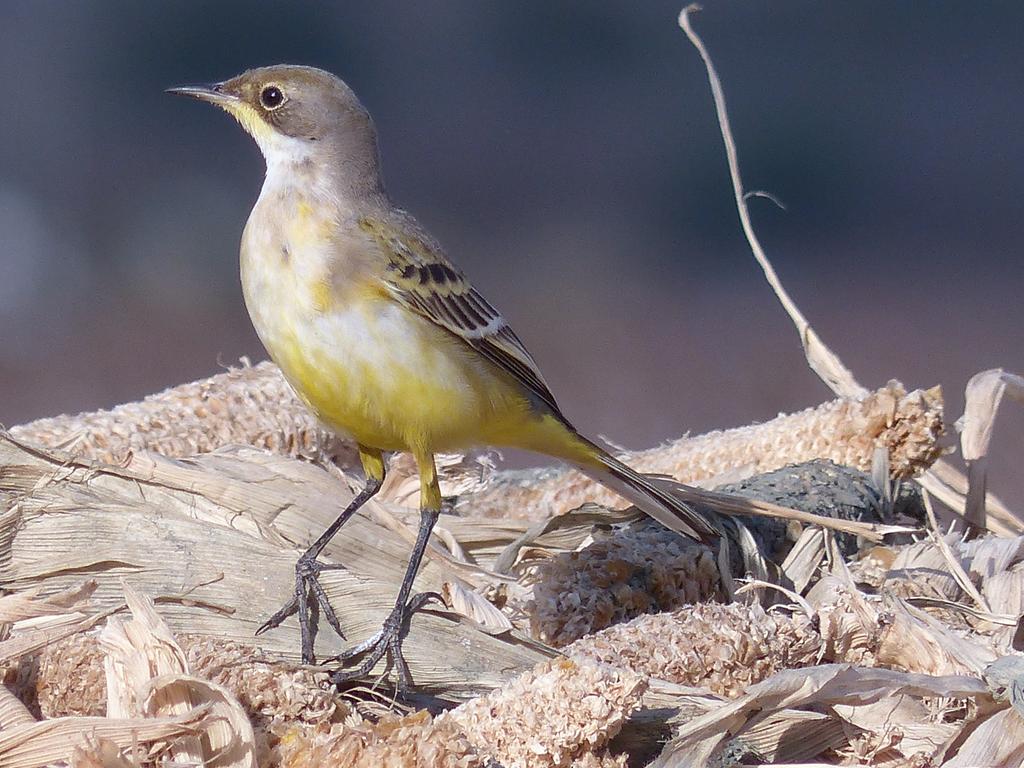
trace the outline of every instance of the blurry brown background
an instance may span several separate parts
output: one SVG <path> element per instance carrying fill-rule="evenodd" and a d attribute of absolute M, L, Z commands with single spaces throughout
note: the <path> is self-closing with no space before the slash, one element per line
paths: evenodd
<path fill-rule="evenodd" d="M 261 184 L 262 162 L 255 147 L 223 113 L 161 93 L 170 84 L 222 79 L 250 66 L 286 61 L 319 65 L 345 77 L 377 118 L 390 190 L 397 201 L 417 214 L 513 323 L 536 356 L 564 409 L 584 430 L 635 448 L 691 431 L 743 424 L 819 402 L 830 395 L 805 367 L 797 338 L 751 259 L 735 215 L 721 144 L 702 64 L 675 22 L 679 2 L 443 2 L 247 3 L 8 2 L 0 44 L 0 424 L 115 404 L 205 374 L 244 355 L 262 358 L 237 288 L 237 239 Z M 818 330 L 869 387 L 897 377 L 909 386 L 945 385 L 951 416 L 959 415 L 966 378 L 987 366 L 1024 370 L 1021 243 L 1024 239 L 1024 65 L 1022 4 L 712 0 L 695 19 L 723 75 L 748 188 L 772 190 L 788 210 L 755 201 L 754 222 L 786 285 Z M 1024 416 L 1010 404 L 997 432 L 992 489 L 1023 503 Z"/>

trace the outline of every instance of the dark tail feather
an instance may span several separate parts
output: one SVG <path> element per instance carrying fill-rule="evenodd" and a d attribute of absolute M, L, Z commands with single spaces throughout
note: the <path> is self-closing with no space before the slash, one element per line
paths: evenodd
<path fill-rule="evenodd" d="M 673 481 L 639 473 L 624 464 L 598 447 L 593 446 L 599 466 L 573 462 L 578 469 L 593 479 L 617 493 L 664 526 L 696 540 L 711 544 L 719 537 L 718 532 L 706 519 L 695 511 L 689 504 L 673 494 L 673 487 L 677 485 Z"/>

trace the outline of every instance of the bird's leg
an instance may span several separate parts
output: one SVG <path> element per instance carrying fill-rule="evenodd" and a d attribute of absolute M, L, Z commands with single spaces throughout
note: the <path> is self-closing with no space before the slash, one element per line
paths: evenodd
<path fill-rule="evenodd" d="M 440 596 L 435 593 L 420 593 L 410 597 L 413 584 L 430 539 L 431 533 L 440 513 L 441 499 L 433 456 L 427 454 L 416 458 L 421 478 L 421 517 L 416 542 L 393 609 L 386 618 L 381 629 L 376 635 L 339 655 L 336 660 L 344 663 L 364 654 L 368 654 L 357 669 L 346 671 L 340 670 L 332 674 L 331 681 L 337 684 L 366 676 L 386 654 L 397 673 L 399 693 L 404 695 L 412 685 L 410 671 L 402 653 L 402 640 L 408 628 L 408 622 L 412 614 L 433 598 L 440 601 Z"/>
<path fill-rule="evenodd" d="M 346 522 L 371 498 L 377 493 L 383 484 L 385 470 L 382 452 L 359 446 L 360 458 L 367 478 L 364 486 L 337 518 L 299 558 L 295 567 L 296 576 L 293 594 L 286 604 L 257 629 L 256 636 L 278 626 L 291 615 L 297 613 L 300 625 L 302 660 L 304 664 L 312 664 L 314 660 L 315 621 L 312 612 L 312 604 L 322 610 L 324 617 L 338 635 L 344 639 L 344 634 L 336 615 L 318 578 L 321 571 L 342 568 L 338 564 L 330 565 L 320 563 L 317 559 L 327 545 Z"/>

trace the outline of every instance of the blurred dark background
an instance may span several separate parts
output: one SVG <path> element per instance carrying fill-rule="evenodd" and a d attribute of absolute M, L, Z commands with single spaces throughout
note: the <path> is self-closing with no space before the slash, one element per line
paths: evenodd
<path fill-rule="evenodd" d="M 377 118 L 390 192 L 433 231 L 529 344 L 566 412 L 586 431 L 641 448 L 666 438 L 766 419 L 831 397 L 804 364 L 798 340 L 751 258 L 736 217 L 704 67 L 676 23 L 679 0 L 643 2 L 294 2 L 9 2 L 4 3 L 0 52 L 0 424 L 112 405 L 215 371 L 241 356 L 264 357 L 244 311 L 236 274 L 238 238 L 263 176 L 259 152 L 224 113 L 162 93 L 168 85 L 225 78 L 251 66 L 282 62 L 319 65 L 345 77 Z M 788 208 L 753 202 L 755 225 L 785 284 L 821 334 L 868 387 L 896 377 L 909 386 L 944 385 L 951 419 L 961 413 L 963 384 L 987 366 L 1022 370 L 1024 199 L 1024 4 L 711 0 L 695 21 L 722 73 L 747 187 L 773 191 Z M 1011 405 L 997 432 L 992 489 L 1023 503 L 1024 416 Z"/>

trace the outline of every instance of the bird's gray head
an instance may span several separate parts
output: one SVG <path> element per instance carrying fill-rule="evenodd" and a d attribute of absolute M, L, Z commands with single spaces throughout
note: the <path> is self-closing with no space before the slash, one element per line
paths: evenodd
<path fill-rule="evenodd" d="M 311 67 L 291 65 L 276 65 L 249 70 L 229 80 L 208 85 L 184 86 L 168 90 L 215 104 L 231 114 L 256 141 L 268 163 L 268 168 L 277 164 L 318 164 L 328 171 L 339 172 L 350 182 L 358 181 L 374 187 L 380 187 L 378 152 L 375 127 L 369 114 L 349 86 L 331 73 Z"/>

